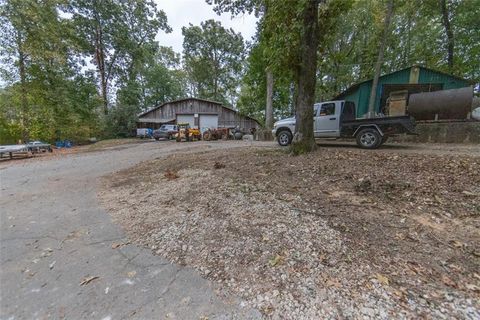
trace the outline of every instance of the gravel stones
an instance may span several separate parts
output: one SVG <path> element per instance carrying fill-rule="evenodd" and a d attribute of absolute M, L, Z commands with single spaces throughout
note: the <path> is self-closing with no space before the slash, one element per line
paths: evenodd
<path fill-rule="evenodd" d="M 173 262 L 194 267 L 205 277 L 219 284 L 222 288 L 239 296 L 250 306 L 257 308 L 268 318 L 277 319 L 362 318 L 371 319 L 408 318 L 422 316 L 443 319 L 454 317 L 473 318 L 480 316 L 477 292 L 464 291 L 462 283 L 472 281 L 471 274 L 480 263 L 450 244 L 453 229 L 459 231 L 459 222 L 454 226 L 448 223 L 461 216 L 470 223 L 456 241 L 467 246 L 465 250 L 480 243 L 472 228 L 479 225 L 476 202 L 480 175 L 473 169 L 479 162 L 478 158 L 439 158 L 445 169 L 441 172 L 430 158 L 417 155 L 401 156 L 368 151 L 368 162 L 364 150 L 340 151 L 327 149 L 305 156 L 294 158 L 277 151 L 257 149 L 240 149 L 235 151 L 220 151 L 190 156 L 187 160 L 180 155 L 154 161 L 120 173 L 107 181 L 100 198 L 115 220 L 121 224 L 132 239 Z M 442 266 L 436 264 L 438 259 L 461 265 L 450 286 L 441 282 Z M 163 174 L 168 170 L 177 174 L 176 179 L 169 179 Z M 374 168 L 361 166 L 372 161 L 379 164 Z"/>

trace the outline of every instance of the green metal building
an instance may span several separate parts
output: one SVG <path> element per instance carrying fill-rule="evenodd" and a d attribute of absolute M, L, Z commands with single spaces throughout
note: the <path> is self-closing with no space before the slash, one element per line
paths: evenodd
<path fill-rule="evenodd" d="M 460 88 L 467 87 L 471 85 L 470 81 L 455 76 L 423 67 L 419 66 L 412 66 L 407 68 L 391 73 L 380 76 L 378 83 L 375 105 L 376 112 L 383 112 L 384 107 L 391 92 L 402 90 L 408 90 L 408 94 Z M 357 107 L 357 117 L 361 117 L 367 113 L 371 88 L 373 80 L 371 79 L 352 86 L 340 94 L 333 98 L 333 100 L 346 100 L 354 102 Z"/>

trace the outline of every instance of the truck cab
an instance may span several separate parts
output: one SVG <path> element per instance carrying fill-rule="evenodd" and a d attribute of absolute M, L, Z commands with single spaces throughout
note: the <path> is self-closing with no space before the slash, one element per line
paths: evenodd
<path fill-rule="evenodd" d="M 331 138 L 335 137 L 336 138 L 340 137 L 341 133 L 341 128 L 340 124 L 342 121 L 355 119 L 355 106 L 353 102 L 347 101 L 327 101 L 329 102 L 316 103 L 314 106 L 314 134 L 315 138 L 320 138 L 324 137 Z"/>

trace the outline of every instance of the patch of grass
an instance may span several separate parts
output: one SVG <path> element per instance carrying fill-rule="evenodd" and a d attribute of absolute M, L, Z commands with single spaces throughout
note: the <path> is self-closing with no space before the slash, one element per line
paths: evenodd
<path fill-rule="evenodd" d="M 107 148 L 124 145 L 127 144 L 138 143 L 139 141 L 138 139 L 134 138 L 119 138 L 117 139 L 108 139 L 99 141 L 93 144 L 88 146 L 88 150 L 90 151 L 94 151 Z"/>

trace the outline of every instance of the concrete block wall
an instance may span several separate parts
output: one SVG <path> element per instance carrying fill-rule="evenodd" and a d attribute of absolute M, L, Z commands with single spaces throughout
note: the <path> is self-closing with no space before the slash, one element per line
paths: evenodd
<path fill-rule="evenodd" d="M 392 137 L 390 141 L 399 142 L 416 142 L 439 143 L 461 143 L 480 144 L 480 121 L 470 121 L 466 122 L 443 122 L 421 123 L 417 123 L 416 130 L 419 135 L 417 136 L 411 136 L 403 135 L 396 137 Z"/>

